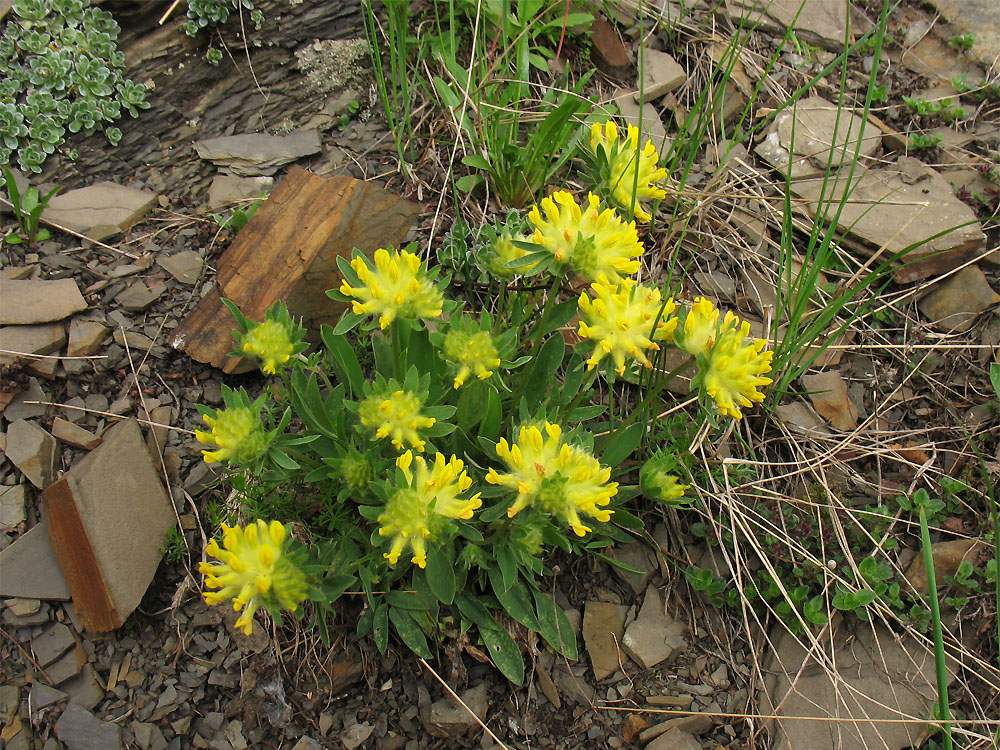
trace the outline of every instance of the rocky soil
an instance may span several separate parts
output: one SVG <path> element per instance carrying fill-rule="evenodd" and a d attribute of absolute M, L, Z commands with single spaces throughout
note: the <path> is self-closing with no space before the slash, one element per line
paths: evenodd
<path fill-rule="evenodd" d="M 77 162 L 54 156 L 34 185 L 63 185 L 45 218 L 62 230 L 35 246 L 0 245 L 0 365 L 2 369 L 0 460 L 0 659 L 0 738 L 9 749 L 320 748 L 420 750 L 427 748 L 751 748 L 908 747 L 922 740 L 921 724 L 877 724 L 879 718 L 929 715 L 934 677 L 927 651 L 879 626 L 856 630 L 838 621 L 827 645 L 833 668 L 822 670 L 793 637 L 707 604 L 686 585 L 674 562 L 729 572 L 728 563 L 665 515 L 648 536 L 613 553 L 641 574 L 626 574 L 596 561 L 559 560 L 552 588 L 577 629 L 587 657 L 569 664 L 529 638 L 523 643 L 531 674 L 521 689 L 506 683 L 490 665 L 457 651 L 428 666 L 402 648 L 383 656 L 352 634 L 359 603 L 345 600 L 331 648 L 301 629 L 257 627 L 250 638 L 233 629 L 234 614 L 202 603 L 193 569 L 219 509 L 235 501 L 200 458 L 195 404 L 220 405 L 223 384 L 261 388 L 255 374 L 229 374 L 191 357 L 175 334 L 185 317 L 212 293 L 233 235 L 215 220 L 278 184 L 293 163 L 319 175 L 370 180 L 420 207 L 409 239 L 440 237 L 436 189 L 444 180 L 426 166 L 416 186 L 397 175 L 393 144 L 380 118 L 361 44 L 365 29 L 356 4 L 269 0 L 264 31 L 243 44 L 237 20 L 220 30 L 229 56 L 215 69 L 200 60 L 206 41 L 185 36 L 176 17 L 159 27 L 146 7 L 118 6 L 130 78 L 150 84 L 152 108 L 122 126 L 123 142 L 114 150 L 97 137 L 75 141 Z M 890 339 L 859 336 L 830 350 L 826 365 L 778 410 L 790 439 L 826 445 L 852 431 L 882 450 L 918 450 L 894 437 L 933 417 L 948 431 L 997 429 L 980 377 L 1000 344 L 997 190 L 982 167 L 1000 146 L 998 105 L 985 103 L 967 127 L 940 128 L 941 146 L 918 159 L 903 153 L 910 120 L 897 103 L 846 122 L 832 114 L 837 91 L 822 81 L 794 113 L 778 118 L 754 146 L 697 164 L 691 184 L 738 196 L 714 213 L 698 231 L 729 242 L 692 248 L 690 292 L 725 300 L 764 321 L 774 309 L 775 277 L 745 258 L 773 249 L 779 206 L 769 200 L 776 173 L 789 169 L 801 221 L 813 221 L 817 204 L 818 144 L 862 157 L 867 198 L 898 197 L 841 217 L 848 247 L 861 254 L 889 254 L 959 223 L 965 227 L 935 239 L 899 277 L 891 310 L 906 310 L 924 342 L 948 344 L 936 371 L 944 396 L 919 390 L 902 371 L 884 367 Z M 696 57 L 681 57 L 666 31 L 648 36 L 647 102 L 633 100 L 640 21 L 624 1 L 594 35 L 592 59 L 603 71 L 592 96 L 618 101 L 626 119 L 643 122 L 664 145 L 699 76 Z M 893 14 L 892 84 L 900 91 L 945 97 L 956 71 L 981 80 L 984 70 L 946 45 L 953 31 L 932 12 L 910 3 Z M 766 88 L 769 99 L 822 69 L 843 42 L 843 3 L 810 0 L 798 34 L 811 50 L 786 49 Z M 799 3 L 774 2 L 733 76 L 729 114 L 740 111 Z M 656 7 L 688 25 L 742 15 L 740 1 L 717 6 Z M 969 704 L 995 717 L 997 674 L 979 663 Z M 910 452 L 881 480 L 904 487 L 925 457 Z M 868 717 L 842 724 L 754 719 L 770 714 Z M 986 17 L 977 54 L 989 62 L 999 54 Z M 976 543 L 939 552 L 957 562 L 983 552 Z M 163 535 L 176 525 L 193 556 Z M 862 3 L 851 17 L 860 28 L 871 15 Z M 975 1 L 951 13 L 968 25 Z"/>

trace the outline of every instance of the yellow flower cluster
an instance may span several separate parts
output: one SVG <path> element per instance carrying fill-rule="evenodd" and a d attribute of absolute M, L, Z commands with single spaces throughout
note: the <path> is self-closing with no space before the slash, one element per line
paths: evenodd
<path fill-rule="evenodd" d="M 397 488 L 389 500 L 384 511 L 378 518 L 380 537 L 392 537 L 389 551 L 383 555 L 394 566 L 408 545 L 412 552 L 411 562 L 422 568 L 426 567 L 426 541 L 434 539 L 444 529 L 448 519 L 471 519 L 475 510 L 482 505 L 479 492 L 466 499 L 458 497 L 472 486 L 472 481 L 465 471 L 463 461 L 453 456 L 448 460 L 440 453 L 436 454 L 433 466 L 429 468 L 422 456 L 414 457 L 410 450 L 397 458 L 396 464 L 405 478 L 405 484 Z"/>
<path fill-rule="evenodd" d="M 205 463 L 212 463 L 233 459 L 243 462 L 251 461 L 260 456 L 267 446 L 267 436 L 257 411 L 248 407 L 236 407 L 214 412 L 214 416 L 204 415 L 203 419 L 210 429 L 210 433 L 198 429 L 195 433 L 195 438 L 200 442 L 217 446 L 217 451 L 202 450 Z"/>
<path fill-rule="evenodd" d="M 636 220 L 645 223 L 650 221 L 651 216 L 639 202 L 644 199 L 663 199 L 666 195 L 666 190 L 654 184 L 667 178 L 667 169 L 658 166 L 659 156 L 651 140 L 647 140 L 641 152 L 639 148 L 639 129 L 633 125 L 628 125 L 625 139 L 620 141 L 617 125 L 609 120 L 602 126 L 595 122 L 591 128 L 590 147 L 596 156 L 602 147 L 607 157 L 607 172 L 602 176 L 612 200 L 623 210 L 633 210 Z"/>
<path fill-rule="evenodd" d="M 762 402 L 765 395 L 758 389 L 771 383 L 772 379 L 765 376 L 770 372 L 773 352 L 764 350 L 766 343 L 764 339 L 756 339 L 748 343 L 747 339 L 750 335 L 750 324 L 731 313 L 727 313 L 715 343 L 708 356 L 708 367 L 704 376 L 705 391 L 715 401 L 720 413 L 738 419 L 742 417 L 741 407 L 752 407 L 754 402 Z"/>
<path fill-rule="evenodd" d="M 385 329 L 396 319 L 432 319 L 441 316 L 443 308 L 443 296 L 440 290 L 427 275 L 418 256 L 406 251 L 395 251 L 391 256 L 386 249 L 377 249 L 374 255 L 374 268 L 365 257 L 358 257 L 350 262 L 362 285 L 358 287 L 351 286 L 345 278 L 339 290 L 343 295 L 354 298 L 352 311 L 358 315 L 378 315 L 380 328 Z"/>
<path fill-rule="evenodd" d="M 653 368 L 644 350 L 660 350 L 654 340 L 669 340 L 678 322 L 671 316 L 675 309 L 674 300 L 668 299 L 664 305 L 659 289 L 636 284 L 631 279 L 612 283 L 602 275 L 591 286 L 592 299 L 585 293 L 579 298 L 579 309 L 585 319 L 579 322 L 580 337 L 593 340 L 596 344 L 593 355 L 587 360 L 588 369 L 592 369 L 608 354 L 615 362 L 616 372 L 622 376 L 625 371 L 625 359 L 628 354 L 645 367 Z"/>
<path fill-rule="evenodd" d="M 362 426 L 375 430 L 375 437 L 379 439 L 390 438 L 392 444 L 396 449 L 401 451 L 409 447 L 422 453 L 426 442 L 420 438 L 419 430 L 430 428 L 435 424 L 436 420 L 423 414 L 421 399 L 413 392 L 399 389 L 391 393 L 376 393 L 365 398 L 359 405 L 359 416 Z"/>
<path fill-rule="evenodd" d="M 198 569 L 205 577 L 205 586 L 216 591 L 206 591 L 203 599 L 211 606 L 231 600 L 234 611 L 242 613 L 235 625 L 246 635 L 251 635 L 254 614 L 262 603 L 272 604 L 293 612 L 306 597 L 307 587 L 306 576 L 286 555 L 287 540 L 285 527 L 277 521 L 266 523 L 261 519 L 244 527 L 223 525 L 223 544 L 221 548 L 213 538 L 206 547 L 206 553 L 221 562 L 217 563 L 201 562 Z"/>
<path fill-rule="evenodd" d="M 507 267 L 507 264 L 526 255 L 527 251 L 514 243 L 518 241 L 530 242 L 531 238 L 520 235 L 512 236 L 500 235 L 492 244 L 486 252 L 485 265 L 489 272 L 497 278 L 510 279 L 519 274 L 528 274 L 538 265 L 534 263 L 516 270 Z"/>
<path fill-rule="evenodd" d="M 675 331 L 674 338 L 676 344 L 695 358 L 709 352 L 714 345 L 717 337 L 719 324 L 719 310 L 715 308 L 711 301 L 705 298 L 697 297 L 693 302 L 685 317 L 684 324 Z"/>
<path fill-rule="evenodd" d="M 532 241 L 549 251 L 557 262 L 564 265 L 569 264 L 590 281 L 596 281 L 601 274 L 613 281 L 637 272 L 641 263 L 636 259 L 644 252 L 634 222 L 625 223 L 611 207 L 601 212 L 599 198 L 592 193 L 588 195 L 586 208 L 582 208 L 567 191 L 558 191 L 540 201 L 541 208 L 545 213 L 544 219 L 538 206 L 531 207 L 528 217 L 535 229 Z"/>
<path fill-rule="evenodd" d="M 544 422 L 545 436 L 537 425 L 520 427 L 517 441 L 512 446 L 502 437 L 496 447 L 497 453 L 511 471 L 501 474 L 491 467 L 486 476 L 487 483 L 508 487 L 518 492 L 517 498 L 507 512 L 508 517 L 512 517 L 529 505 L 560 519 L 567 523 L 574 532 L 581 537 L 591 530 L 580 518 L 581 513 L 601 522 L 609 521 L 613 511 L 604 508 L 618 491 L 618 484 L 610 481 L 611 470 L 601 466 L 598 460 L 582 448 L 563 441 L 561 428 L 555 424 Z"/>
<path fill-rule="evenodd" d="M 255 357 L 261 360 L 261 370 L 266 374 L 272 375 L 276 374 L 278 366 L 283 365 L 290 359 L 295 352 L 295 342 L 287 326 L 276 320 L 267 320 L 255 325 L 243 335 L 240 344 L 240 350 L 246 355 Z"/>
<path fill-rule="evenodd" d="M 484 380 L 492 376 L 493 372 L 501 364 L 498 351 L 492 337 L 488 331 L 469 332 L 460 328 L 454 328 L 446 336 L 444 342 L 444 356 L 449 361 L 459 367 L 453 383 L 455 390 L 463 385 L 470 374 L 474 374 L 479 380 Z"/>

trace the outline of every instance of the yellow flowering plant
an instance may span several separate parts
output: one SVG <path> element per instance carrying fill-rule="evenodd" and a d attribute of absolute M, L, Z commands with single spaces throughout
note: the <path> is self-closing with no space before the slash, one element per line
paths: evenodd
<path fill-rule="evenodd" d="M 658 184 L 667 178 L 667 170 L 658 164 L 660 157 L 651 140 L 647 139 L 643 148 L 639 148 L 639 129 L 633 125 L 627 125 L 624 139 L 620 135 L 618 125 L 612 119 L 602 123 L 592 123 L 588 151 L 585 160 L 590 162 L 589 173 L 599 193 L 628 215 L 632 214 L 639 223 L 648 223 L 653 218 L 643 205 L 643 201 L 657 201 L 666 197 L 666 191 Z"/>
<path fill-rule="evenodd" d="M 206 410 L 206 460 L 224 462 L 255 526 L 224 528 L 223 544 L 206 550 L 215 561 L 204 566 L 208 599 L 240 609 L 240 627 L 248 627 L 255 607 L 313 612 L 322 634 L 329 606 L 350 580 L 365 603 L 356 630 L 385 652 L 391 633 L 424 659 L 434 657 L 441 618 L 473 625 L 495 665 L 516 684 L 526 676 L 520 646 L 493 613 L 498 609 L 571 660 L 579 655 L 567 616 L 546 592 L 544 577 L 552 571 L 553 553 L 591 556 L 621 566 L 604 552 L 613 544 L 630 542 L 643 523 L 628 505 L 642 494 L 661 506 L 687 506 L 691 472 L 682 448 L 651 445 L 650 427 L 669 378 L 662 361 L 668 347 L 699 369 L 692 382 L 708 420 L 741 419 L 769 385 L 770 351 L 749 336 L 748 324 L 704 299 L 677 302 L 667 289 L 638 277 L 643 249 L 635 224 L 597 196 L 557 191 L 519 218 L 509 216 L 478 239 L 466 226 L 461 242 L 443 242 L 442 255 L 461 264 L 442 274 L 421 259 L 416 247 L 379 250 L 340 261 L 343 282 L 328 294 L 346 304 L 342 318 L 322 325 L 310 353 L 282 307 L 258 325 L 239 318 L 238 353 L 255 355 L 275 381 L 257 399 L 227 390 L 225 411 Z M 298 547 L 277 530 L 301 527 L 313 567 L 302 568 L 304 579 L 282 565 Z M 474 316 L 449 296 L 461 287 Z M 535 231 L 528 242 L 518 238 L 529 226 Z M 258 330 L 270 321 L 284 329 Z M 489 244 L 493 256 L 476 254 Z"/>
<path fill-rule="evenodd" d="M 238 327 L 233 333 L 236 347 L 231 356 L 244 356 L 256 358 L 263 374 L 274 375 L 285 368 L 291 359 L 299 355 L 309 347 L 304 340 L 305 330 L 303 326 L 293 320 L 285 303 L 279 300 L 266 311 L 264 321 L 258 323 L 246 318 L 235 304 L 230 300 L 223 298 L 222 302 L 233 315 Z"/>

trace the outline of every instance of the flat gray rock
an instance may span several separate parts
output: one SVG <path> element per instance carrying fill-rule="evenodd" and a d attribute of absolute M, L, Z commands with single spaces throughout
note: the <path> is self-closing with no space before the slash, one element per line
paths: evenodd
<path fill-rule="evenodd" d="M 955 33 L 972 33 L 976 40 L 968 54 L 976 58 L 988 69 L 996 65 L 1000 55 L 1000 14 L 995 0 L 932 0 L 932 4 L 946 17 Z"/>
<path fill-rule="evenodd" d="M 920 311 L 940 329 L 951 332 L 965 332 L 971 329 L 979 315 L 988 310 L 995 310 L 1000 302 L 1000 296 L 990 285 L 983 271 L 975 265 L 965 268 L 935 286 L 918 304 Z"/>
<path fill-rule="evenodd" d="M 848 393 L 847 384 L 835 369 L 822 372 L 802 375 L 800 381 L 816 411 L 830 423 L 835 429 L 843 432 L 852 430 L 857 424 L 859 412 Z"/>
<path fill-rule="evenodd" d="M 425 728 L 432 736 L 446 738 L 463 738 L 469 730 L 479 726 L 479 722 L 470 713 L 470 709 L 480 720 L 485 721 L 488 707 L 487 684 L 481 683 L 465 691 L 460 697 L 469 710 L 459 704 L 450 697 L 446 697 L 434 702 L 429 708 L 429 717 L 424 723 Z"/>
<path fill-rule="evenodd" d="M 51 281 L 34 279 L 18 280 L 0 279 L 0 324 L 37 324 L 62 320 L 87 308 L 87 304 L 74 280 L 69 278 Z"/>
<path fill-rule="evenodd" d="M 623 89 L 617 89 L 614 94 L 614 101 L 618 106 L 624 119 L 629 124 L 640 128 L 640 142 L 643 146 L 647 140 L 651 140 L 661 157 L 671 144 L 659 114 L 655 107 L 649 103 L 638 104 L 634 99 L 632 93 Z"/>
<path fill-rule="evenodd" d="M 44 404 L 32 402 L 44 402 L 49 400 L 47 395 L 36 378 L 29 378 L 28 388 L 14 396 L 9 403 L 3 410 L 4 417 L 8 422 L 12 422 L 23 419 L 32 419 L 44 415 L 48 409 Z"/>
<path fill-rule="evenodd" d="M 102 721 L 87 710 L 75 704 L 71 703 L 62 714 L 56 724 L 56 734 L 69 750 L 121 750 L 121 730 L 117 725 Z"/>
<path fill-rule="evenodd" d="M 157 197 L 156 193 L 123 186 L 109 182 L 101 182 L 54 196 L 43 214 L 44 219 L 68 228 L 97 240 L 102 240 L 127 229 L 144 217 L 154 207 Z"/>
<path fill-rule="evenodd" d="M 792 178 L 825 174 L 828 162 L 835 169 L 852 161 L 856 152 L 863 160 L 871 157 L 881 145 L 881 130 L 847 108 L 842 108 L 820 97 L 810 97 L 779 113 L 765 138 L 756 148 L 757 154 L 777 169 L 785 172 L 791 160 Z"/>
<path fill-rule="evenodd" d="M 157 259 L 157 264 L 165 270 L 177 281 L 183 284 L 190 285 L 195 284 L 201 275 L 204 264 L 202 257 L 196 251 L 187 250 L 167 257 L 161 257 Z"/>
<path fill-rule="evenodd" d="M 644 669 L 648 669 L 672 657 L 685 647 L 684 633 L 688 630 L 684 624 L 676 621 L 665 613 L 663 600 L 658 590 L 653 587 L 649 587 L 638 617 L 626 629 L 622 642 L 622 646 L 626 653 Z"/>
<path fill-rule="evenodd" d="M 0 364 L 9 364 L 15 361 L 18 354 L 26 355 L 31 354 L 50 354 L 59 349 L 66 341 L 66 334 L 65 327 L 61 322 L 35 325 L 16 325 L 0 327 L 0 360 Z"/>
<path fill-rule="evenodd" d="M 583 621 L 583 636 L 595 679 L 599 681 L 613 674 L 621 668 L 621 662 L 625 658 L 621 651 L 621 645 L 624 632 L 624 622 L 630 607 L 597 601 L 588 601 L 585 606 Z"/>
<path fill-rule="evenodd" d="M 672 56 L 667 53 L 644 47 L 639 50 L 641 65 L 641 86 L 633 95 L 634 101 L 640 103 L 644 100 L 653 101 L 678 88 L 687 80 L 687 74 L 683 68 Z"/>
<path fill-rule="evenodd" d="M 255 197 L 272 187 L 274 182 L 273 178 L 265 176 L 251 177 L 242 177 L 230 175 L 216 175 L 213 179 L 209 190 L 208 207 L 213 209 L 230 204 L 243 199 Z"/>
<path fill-rule="evenodd" d="M 263 133 L 244 134 L 208 139 L 196 142 L 194 146 L 200 158 L 211 161 L 218 166 L 230 169 L 234 174 L 242 176 L 273 175 L 277 168 L 306 156 L 318 153 L 322 150 L 319 132 L 315 130 L 295 131 L 287 136 L 276 136 Z"/>
<path fill-rule="evenodd" d="M 912 157 L 900 157 L 896 164 L 864 171 L 856 170 L 850 185 L 844 173 L 831 178 L 824 189 L 823 177 L 792 180 L 791 190 L 805 201 L 805 212 L 813 218 L 821 212 L 832 213 L 828 208 L 831 202 L 838 207 L 838 226 L 845 235 L 844 243 L 867 255 L 883 248 L 883 259 L 906 251 L 905 264 L 896 271 L 895 278 L 902 283 L 918 280 L 953 269 L 968 259 L 981 256 L 986 247 L 986 237 L 972 208 L 957 198 L 948 182 L 939 173 Z"/>
<path fill-rule="evenodd" d="M 0 595 L 13 597 L 48 600 L 69 600 L 71 596 L 62 571 L 54 554 L 49 537 L 46 522 L 42 521 L 20 537 L 12 544 L 0 552 L 0 570 L 4 571 L 0 578 Z"/>
<path fill-rule="evenodd" d="M 765 30 L 784 30 L 793 27 L 798 38 L 810 44 L 818 44 L 828 49 L 839 51 L 843 49 L 845 42 L 854 43 L 853 35 L 847 36 L 847 10 L 845 4 L 839 0 L 769 0 L 765 3 L 758 0 L 727 0 L 726 9 L 734 24 L 749 28 L 758 23 Z"/>
<path fill-rule="evenodd" d="M 0 487 L 0 528 L 11 528 L 17 526 L 26 520 L 25 500 L 26 494 L 25 485 L 17 485 Z"/>
<path fill-rule="evenodd" d="M 36 488 L 43 489 L 52 482 L 55 469 L 55 439 L 46 431 L 33 422 L 20 419 L 8 426 L 7 437 L 6 456 Z"/>
<path fill-rule="evenodd" d="M 70 322 L 66 356 L 87 356 L 95 354 L 100 348 L 108 334 L 108 327 L 98 321 L 75 319 Z"/>
<path fill-rule="evenodd" d="M 47 707 L 55 704 L 68 697 L 65 692 L 36 681 L 32 685 L 30 693 L 30 706 L 33 713 Z"/>
<path fill-rule="evenodd" d="M 919 723 L 886 723 L 878 720 L 930 716 L 936 695 L 935 668 L 932 650 L 911 639 L 891 632 L 883 626 L 859 622 L 857 629 L 842 627 L 835 636 L 836 652 L 832 660 L 837 672 L 832 679 L 827 670 L 834 667 L 820 665 L 786 632 L 777 637 L 772 651 L 765 657 L 764 674 L 768 675 L 758 703 L 759 713 L 795 717 L 789 720 L 777 719 L 773 750 L 839 750 L 843 748 L 883 748 L 899 750 L 921 742 L 926 726 Z M 851 717 L 847 720 L 811 722 L 798 717 L 815 717 L 822 719 Z"/>
<path fill-rule="evenodd" d="M 53 623 L 41 633 L 31 640 L 31 649 L 38 663 L 43 667 L 53 662 L 68 650 L 75 645 L 76 641 L 69 627 L 61 623 Z"/>

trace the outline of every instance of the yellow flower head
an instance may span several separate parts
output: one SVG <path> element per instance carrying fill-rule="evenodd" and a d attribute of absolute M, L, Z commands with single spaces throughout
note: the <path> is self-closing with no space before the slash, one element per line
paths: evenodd
<path fill-rule="evenodd" d="M 202 418 L 209 427 L 211 432 L 196 430 L 195 437 L 200 442 L 217 446 L 217 451 L 203 450 L 202 454 L 206 463 L 234 460 L 241 462 L 249 462 L 261 455 L 267 446 L 267 435 L 259 416 L 259 410 L 246 406 L 239 406 L 217 411 L 212 415 L 204 414 Z"/>
<path fill-rule="evenodd" d="M 706 354 L 712 349 L 718 335 L 719 319 L 719 311 L 709 299 L 699 297 L 695 299 L 687 313 L 682 326 L 677 327 L 674 333 L 674 340 L 678 346 L 696 358 L 702 354 Z"/>
<path fill-rule="evenodd" d="M 612 207 L 601 211 L 599 197 L 589 193 L 586 210 L 581 208 L 571 194 L 565 191 L 559 191 L 543 199 L 540 205 L 545 214 L 544 219 L 538 206 L 533 206 L 527 215 L 535 230 L 532 241 L 550 251 L 558 264 L 570 264 L 590 281 L 596 281 L 601 274 L 613 282 L 637 272 L 640 264 L 637 258 L 643 253 L 643 246 L 639 240 L 634 221 L 625 224 Z"/>
<path fill-rule="evenodd" d="M 411 391 L 399 389 L 391 392 L 375 393 L 365 398 L 359 405 L 359 418 L 363 427 L 375 429 L 375 437 L 379 439 L 389 438 L 396 449 L 401 451 L 409 447 L 422 453 L 426 442 L 420 438 L 419 430 L 430 428 L 437 421 L 432 417 L 425 416 L 422 412 L 423 405 L 419 396 Z"/>
<path fill-rule="evenodd" d="M 455 327 L 445 337 L 443 350 L 446 360 L 459 368 L 453 382 L 454 388 L 458 389 L 463 385 L 470 374 L 474 374 L 479 380 L 484 380 L 492 376 L 495 369 L 500 366 L 500 359 L 496 344 L 488 331 L 476 331 L 472 332 L 461 327 Z"/>
<path fill-rule="evenodd" d="M 350 264 L 362 285 L 354 288 L 345 278 L 339 290 L 341 294 L 353 298 L 353 312 L 358 315 L 378 315 L 380 328 L 385 329 L 397 318 L 406 319 L 430 319 L 439 317 L 442 313 L 444 300 L 441 291 L 428 276 L 418 256 L 406 251 L 395 251 L 391 256 L 386 249 L 377 249 L 374 255 L 374 268 L 363 255 L 353 259 Z"/>
<path fill-rule="evenodd" d="M 579 324 L 579 333 L 581 337 L 593 340 L 596 344 L 593 355 L 587 361 L 588 369 L 594 369 L 605 355 L 611 355 L 615 363 L 616 373 L 624 375 L 626 355 L 631 356 L 647 369 L 653 367 L 644 350 L 656 350 L 660 349 L 653 339 L 669 338 L 677 324 L 676 318 L 666 318 L 675 311 L 675 306 L 671 298 L 663 305 L 659 290 L 625 280 L 612 284 L 602 275 L 591 286 L 593 299 L 583 293 L 579 300 L 579 308 L 584 319 Z M 654 337 L 654 321 L 658 334 Z"/>
<path fill-rule="evenodd" d="M 557 425 L 544 422 L 544 432 L 537 426 L 521 426 L 516 444 L 511 445 L 502 437 L 496 447 L 497 453 L 511 471 L 501 474 L 491 467 L 486 477 L 488 483 L 507 487 L 518 492 L 516 500 L 506 513 L 512 517 L 529 505 L 565 521 L 577 535 L 582 537 L 591 529 L 583 524 L 580 516 L 581 512 L 601 522 L 609 521 L 613 511 L 604 508 L 618 491 L 618 484 L 610 481 L 611 469 L 601 467 L 598 460 L 583 448 L 563 442 L 561 428 Z"/>
<path fill-rule="evenodd" d="M 397 459 L 396 463 L 405 481 L 391 496 L 383 512 L 378 518 L 380 536 L 392 538 L 389 551 L 383 555 L 394 566 L 407 546 L 412 550 L 411 562 L 422 568 L 426 567 L 426 541 L 435 539 L 446 529 L 449 519 L 471 519 L 475 510 L 482 505 L 479 492 L 465 499 L 458 497 L 472 486 L 472 480 L 464 470 L 464 463 L 454 456 L 446 460 L 443 454 L 437 453 L 433 464 L 430 468 L 424 458 L 407 451 Z"/>
<path fill-rule="evenodd" d="M 307 593 L 306 576 L 287 556 L 289 542 L 284 525 L 276 521 L 257 520 L 245 527 L 222 525 L 224 534 L 222 548 L 213 538 L 206 547 L 206 554 L 220 561 L 219 563 L 201 562 L 198 569 L 205 577 L 205 587 L 217 590 L 204 592 L 205 602 L 212 606 L 232 599 L 233 610 L 242 613 L 235 625 L 247 635 L 251 634 L 254 614 L 261 604 L 276 606 L 294 612 Z"/>
<path fill-rule="evenodd" d="M 715 401 L 720 413 L 738 419 L 742 417 L 741 407 L 752 407 L 754 402 L 762 402 L 765 396 L 759 389 L 773 381 L 765 375 L 771 370 L 773 351 L 763 351 L 766 342 L 762 339 L 745 342 L 750 334 L 750 325 L 747 321 L 740 322 L 738 317 L 728 312 L 715 343 L 708 355 L 708 363 L 704 375 L 705 392 Z"/>
<path fill-rule="evenodd" d="M 610 120 L 602 126 L 595 122 L 591 129 L 590 147 L 596 156 L 602 146 L 607 157 L 606 172 L 599 177 L 614 202 L 625 211 L 634 208 L 634 216 L 638 222 L 650 222 L 651 216 L 639 202 L 644 199 L 663 199 L 667 191 L 654 184 L 668 177 L 666 169 L 658 166 L 659 157 L 651 140 L 647 140 L 645 146 L 639 151 L 639 129 L 633 125 L 628 125 L 626 139 L 619 141 L 618 127 Z"/>
<path fill-rule="evenodd" d="M 255 325 L 241 338 L 240 349 L 246 355 L 256 357 L 261 360 L 261 370 L 265 373 L 271 375 L 275 374 L 278 366 L 285 364 L 295 352 L 295 343 L 288 328 L 277 320 L 267 320 Z"/>

